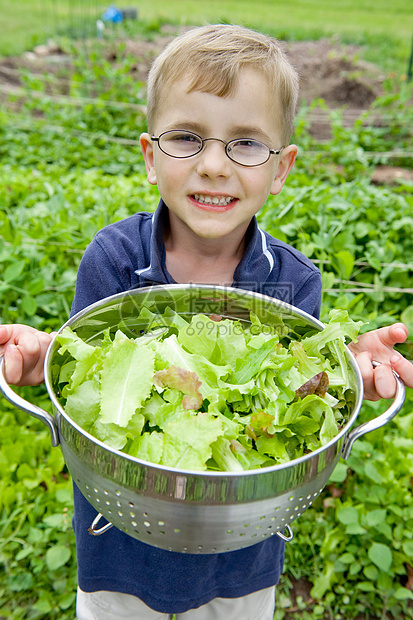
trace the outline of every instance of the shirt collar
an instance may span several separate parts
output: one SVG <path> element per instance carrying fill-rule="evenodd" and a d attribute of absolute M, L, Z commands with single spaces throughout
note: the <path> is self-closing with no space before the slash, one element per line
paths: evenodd
<path fill-rule="evenodd" d="M 150 242 L 150 264 L 146 267 L 136 270 L 135 273 L 139 276 L 141 286 L 147 286 L 153 284 L 174 284 L 175 282 L 169 273 L 166 268 L 165 259 L 166 255 L 165 251 L 164 236 L 164 223 L 168 217 L 167 208 L 162 199 L 161 199 L 155 212 L 152 217 L 152 228 Z"/>
<path fill-rule="evenodd" d="M 247 231 L 248 242 L 243 256 L 234 273 L 234 286 L 248 290 L 259 291 L 263 283 L 267 281 L 271 273 L 275 267 L 275 258 L 269 247 L 266 235 L 263 230 L 259 227 L 255 216 L 254 216 Z"/>
<path fill-rule="evenodd" d="M 259 227 L 254 216 L 246 233 L 248 241 L 244 254 L 234 273 L 233 286 L 255 291 L 259 290 L 262 283 L 266 281 L 274 268 L 274 256 L 269 247 L 265 233 Z M 167 270 L 165 262 L 164 224 L 168 216 L 166 204 L 161 199 L 157 208 L 152 217 L 152 229 L 150 243 L 150 264 L 142 269 L 138 269 L 134 272 L 139 276 L 142 286 L 153 284 L 174 284 L 175 282 Z"/>

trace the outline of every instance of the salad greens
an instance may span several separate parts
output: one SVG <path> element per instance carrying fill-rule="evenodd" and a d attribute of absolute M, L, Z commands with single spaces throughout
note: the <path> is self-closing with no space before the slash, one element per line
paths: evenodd
<path fill-rule="evenodd" d="M 108 329 L 99 343 L 87 344 L 68 326 L 57 337 L 60 348 L 54 362 L 58 393 L 69 417 L 86 431 L 109 446 L 144 460 L 181 469 L 239 471 L 264 467 L 293 460 L 325 444 L 335 437 L 346 420 L 350 384 L 345 351 L 346 338 L 356 339 L 360 324 L 352 321 L 345 311 L 333 310 L 324 330 L 293 338 L 263 324 L 253 313 L 249 324 L 212 315 L 197 314 L 186 319 L 169 308 L 163 315 L 155 315 L 144 309 L 141 313 L 149 323 L 145 333 L 135 337 L 118 328 L 114 334 Z"/>

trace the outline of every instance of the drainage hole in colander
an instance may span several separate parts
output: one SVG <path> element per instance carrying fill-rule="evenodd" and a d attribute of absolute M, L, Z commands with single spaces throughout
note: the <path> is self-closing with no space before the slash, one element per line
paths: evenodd
<path fill-rule="evenodd" d="M 123 515 L 124 514 L 120 511 L 118 511 L 118 514 L 121 518 Z"/>
<path fill-rule="evenodd" d="M 104 490 L 104 493 L 107 497 L 109 494 L 110 493 L 106 490 Z"/>
<path fill-rule="evenodd" d="M 108 514 L 111 515 L 112 513 L 112 511 L 110 510 L 108 510 Z"/>
<path fill-rule="evenodd" d="M 272 529 L 272 525 L 270 525 L 268 526 L 267 527 L 268 530 Z"/>
<path fill-rule="evenodd" d="M 277 518 L 273 516 L 272 518 L 271 516 L 271 521 L 275 521 L 276 519 Z"/>
<path fill-rule="evenodd" d="M 143 516 L 147 518 L 149 516 L 147 512 L 145 512 L 144 511 Z"/>
<path fill-rule="evenodd" d="M 180 533 L 181 530 L 179 528 L 175 528 L 174 531 L 174 533 Z"/>
<path fill-rule="evenodd" d="M 297 511 L 299 510 L 299 506 L 297 506 L 299 505 L 295 506 L 294 510 Z"/>
<path fill-rule="evenodd" d="M 133 518 L 136 516 L 134 512 L 131 511 L 130 513 L 130 517 Z"/>
<path fill-rule="evenodd" d="M 199 544 L 198 549 L 200 552 L 203 548 L 203 546 L 201 545 L 200 546 Z"/>
<path fill-rule="evenodd" d="M 304 511 L 307 507 L 307 505 L 305 504 L 303 504 L 302 508 Z"/>
<path fill-rule="evenodd" d="M 147 527 L 150 527 L 150 522 L 146 521 L 144 521 L 144 525 Z"/>
<path fill-rule="evenodd" d="M 229 531 L 228 529 L 226 533 L 228 534 L 232 534 L 233 532 L 233 531 L 231 528 Z"/>
<path fill-rule="evenodd" d="M 285 522 L 286 519 L 283 517 L 281 519 L 282 522 Z"/>
<path fill-rule="evenodd" d="M 266 516 L 262 516 L 261 515 L 260 520 L 262 520 L 266 519 Z"/>
<path fill-rule="evenodd" d="M 133 502 L 129 502 L 129 505 L 132 509 L 134 506 Z"/>
<path fill-rule="evenodd" d="M 288 499 L 290 500 L 288 501 L 293 501 L 294 500 L 294 496 L 290 496 Z"/>
<path fill-rule="evenodd" d="M 304 498 L 302 496 L 298 498 L 300 499 L 297 501 L 302 502 Z"/>
<path fill-rule="evenodd" d="M 312 496 L 310 493 L 307 497 L 307 500 L 310 500 Z"/>
<path fill-rule="evenodd" d="M 122 493 L 118 490 L 116 490 L 115 493 L 116 496 L 120 496 L 121 494 Z"/>
<path fill-rule="evenodd" d="M 246 524 L 244 524 L 244 526 L 245 528 L 250 527 L 250 524 L 248 523 Z"/>
<path fill-rule="evenodd" d="M 135 528 L 137 527 L 137 523 L 135 521 L 131 521 L 131 525 Z"/>
<path fill-rule="evenodd" d="M 118 508 L 122 507 L 122 503 L 118 501 L 116 503 L 117 507 L 120 507 Z"/>
<path fill-rule="evenodd" d="M 98 498 L 96 498 L 96 502 L 99 503 L 100 503 L 100 499 Z"/>
<path fill-rule="evenodd" d="M 85 484 L 85 489 L 88 490 L 89 490 L 89 485 Z M 78 483 L 81 481 L 77 480 L 75 481 Z"/>
<path fill-rule="evenodd" d="M 106 500 L 105 504 L 108 506 L 110 506 L 110 501 Z"/>
<path fill-rule="evenodd" d="M 280 506 L 278 506 L 275 508 L 275 512 L 276 511 L 280 510 Z"/>
<path fill-rule="evenodd" d="M 242 532 L 238 535 L 240 536 L 244 536 L 247 534 L 244 532 Z"/>
<path fill-rule="evenodd" d="M 165 531 L 160 530 L 159 533 L 163 535 L 165 535 Z"/>
<path fill-rule="evenodd" d="M 263 526 L 260 525 L 256 526 L 256 529 L 261 529 L 261 527 Z"/>
<path fill-rule="evenodd" d="M 163 521 L 158 521 L 158 525 L 160 526 L 164 526 L 165 524 L 165 522 Z"/>
<path fill-rule="evenodd" d="M 285 512 L 289 512 L 290 510 L 291 509 L 287 507 L 285 510 Z"/>
<path fill-rule="evenodd" d="M 151 532 L 148 530 L 146 530 L 146 533 L 149 535 L 151 535 Z"/>

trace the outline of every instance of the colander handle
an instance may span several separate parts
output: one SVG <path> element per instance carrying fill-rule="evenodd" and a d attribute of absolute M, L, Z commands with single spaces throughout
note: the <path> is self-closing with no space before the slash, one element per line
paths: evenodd
<path fill-rule="evenodd" d="M 0 355 L 0 390 L 5 398 L 14 406 L 40 420 L 48 427 L 51 435 L 52 446 L 54 447 L 58 446 L 60 442 L 56 423 L 54 417 L 49 413 L 27 401 L 14 392 L 6 381 L 5 374 L 5 365 L 4 356 Z"/>
<path fill-rule="evenodd" d="M 99 529 L 97 529 L 98 524 L 100 520 L 104 516 L 100 513 L 98 513 L 88 530 L 89 534 L 95 536 L 99 536 L 103 534 L 108 530 L 114 526 L 111 522 L 108 522 L 103 526 Z"/>
<path fill-rule="evenodd" d="M 288 533 L 286 534 L 280 531 L 276 532 L 276 534 L 279 538 L 285 542 L 290 542 L 293 538 L 293 532 L 290 526 L 286 524 L 284 531 Z"/>
<path fill-rule="evenodd" d="M 396 382 L 396 391 L 394 399 L 389 408 L 381 415 L 357 427 L 350 431 L 345 442 L 342 453 L 342 458 L 346 460 L 350 455 L 351 449 L 355 441 L 363 435 L 377 429 L 386 424 L 395 417 L 403 405 L 405 400 L 406 390 L 405 386 L 398 374 L 393 371 Z"/>

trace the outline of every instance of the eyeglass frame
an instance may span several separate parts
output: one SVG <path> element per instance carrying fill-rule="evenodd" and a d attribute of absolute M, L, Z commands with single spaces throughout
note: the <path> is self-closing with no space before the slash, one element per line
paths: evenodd
<path fill-rule="evenodd" d="M 151 140 L 157 142 L 158 146 L 162 153 L 163 153 L 170 157 L 178 159 L 186 159 L 200 154 L 204 149 L 206 142 L 212 140 L 221 142 L 224 146 L 225 153 L 230 160 L 238 165 L 245 167 L 256 167 L 267 163 L 272 155 L 280 155 L 285 146 L 283 146 L 278 149 L 272 149 L 262 142 L 258 140 L 250 139 L 265 147 L 268 149 L 268 156 L 266 160 L 258 164 L 244 164 L 237 161 L 230 156 L 228 152 L 228 148 L 231 144 L 245 140 L 249 138 L 239 138 L 226 142 L 221 139 L 212 137 L 210 138 L 204 138 L 193 132 L 186 130 L 175 129 L 162 132 L 158 137 L 154 136 L 150 136 Z M 190 155 L 178 156 L 170 154 L 163 150 L 160 144 L 160 138 L 169 133 L 180 132 L 193 136 L 201 141 L 201 147 L 199 151 Z"/>

